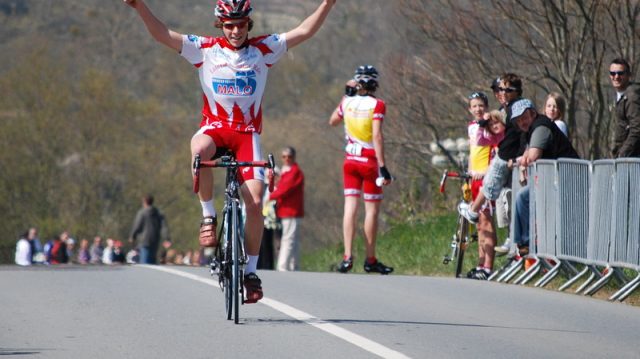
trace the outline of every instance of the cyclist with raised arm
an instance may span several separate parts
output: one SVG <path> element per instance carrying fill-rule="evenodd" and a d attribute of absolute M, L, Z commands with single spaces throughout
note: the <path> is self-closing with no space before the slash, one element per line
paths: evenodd
<path fill-rule="evenodd" d="M 347 144 L 345 148 L 346 153 L 343 166 L 344 188 L 345 201 L 343 223 L 344 249 L 344 256 L 338 270 L 343 273 L 348 272 L 353 267 L 352 244 L 355 236 L 356 228 L 355 224 L 359 197 L 362 192 L 365 204 L 365 218 L 364 227 L 366 243 L 366 258 L 364 262 L 364 271 L 369 272 L 377 272 L 383 274 L 389 274 L 394 270 L 376 259 L 375 248 L 379 214 L 383 193 L 381 185 L 389 185 L 392 178 L 385 165 L 384 148 L 382 124 L 386 111 L 385 102 L 375 97 L 375 92 L 378 87 L 378 72 L 372 65 L 359 66 L 356 71 L 354 79 L 357 83 L 357 94 L 353 96 L 344 96 L 340 104 L 332 114 L 330 118 L 330 125 L 334 126 L 344 121 Z M 377 186 L 376 181 L 381 176 L 382 184 Z"/>
<path fill-rule="evenodd" d="M 262 128 L 262 110 L 261 105 L 267 78 L 268 69 L 278 61 L 288 49 L 295 47 L 310 38 L 320 29 L 336 0 L 323 0 L 317 9 L 299 25 L 286 33 L 266 35 L 253 38 L 248 36 L 253 26 L 251 0 L 217 0 L 214 10 L 216 18 L 215 27 L 222 29 L 223 36 L 217 37 L 186 35 L 171 30 L 151 12 L 143 0 L 122 0 L 136 10 L 149 32 L 155 40 L 178 52 L 197 69 L 202 87 L 204 103 L 200 128 L 191 139 L 192 162 L 196 155 L 209 160 L 221 149 L 231 149 L 239 161 L 261 161 L 260 135 Z M 249 259 L 244 282 L 247 294 L 247 302 L 254 303 L 263 297 L 261 282 L 256 273 L 261 236 L 263 229 L 262 202 L 264 168 L 243 168 L 240 172 L 241 190 L 247 214 L 245 229 L 246 248 Z M 200 227 L 199 243 L 205 247 L 215 247 L 218 243 L 216 236 L 217 219 L 213 201 L 213 174 L 211 168 L 203 168 L 200 173 L 199 197 L 202 207 L 203 218 Z"/>

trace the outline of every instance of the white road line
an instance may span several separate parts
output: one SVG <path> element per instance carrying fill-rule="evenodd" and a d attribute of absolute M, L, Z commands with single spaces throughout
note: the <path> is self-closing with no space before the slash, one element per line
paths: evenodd
<path fill-rule="evenodd" d="M 265 297 L 259 302 L 290 317 L 315 327 L 338 338 L 357 346 L 367 351 L 384 358 L 410 358 L 405 355 L 364 337 L 325 321 L 312 315 L 299 310 L 284 303 Z M 219 288 L 218 283 L 211 279 L 184 272 L 164 266 L 138 265 L 136 267 L 146 268 L 166 272 Z"/>

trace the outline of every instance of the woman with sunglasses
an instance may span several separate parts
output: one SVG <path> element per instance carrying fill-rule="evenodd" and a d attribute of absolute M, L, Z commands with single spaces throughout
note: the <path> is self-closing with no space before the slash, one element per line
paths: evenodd
<path fill-rule="evenodd" d="M 143 0 L 122 0 L 135 9 L 153 38 L 162 44 L 178 52 L 197 69 L 203 92 L 204 103 L 200 128 L 191 139 L 192 160 L 198 154 L 204 159 L 213 158 L 218 149 L 226 148 L 233 151 L 239 161 L 261 161 L 260 136 L 262 129 L 262 114 L 261 105 L 266 83 L 268 70 L 290 49 L 309 39 L 320 29 L 336 0 L 323 0 L 316 10 L 295 28 L 285 33 L 249 38 L 249 33 L 253 26 L 251 0 L 217 0 L 214 10 L 216 18 L 215 26 L 221 29 L 223 36 L 217 37 L 186 35 L 171 30 L 151 12 Z M 245 230 L 246 248 L 249 258 L 244 282 L 247 290 L 247 302 L 255 302 L 263 297 L 260 278 L 255 274 L 258 260 L 261 236 L 263 231 L 262 202 L 264 168 L 241 170 L 242 193 L 247 215 Z M 200 187 L 198 195 L 202 206 L 203 219 L 201 223 L 199 241 L 202 247 L 217 247 L 216 228 L 217 222 L 215 209 L 213 205 L 213 174 L 210 168 L 202 168 L 200 174 Z"/>

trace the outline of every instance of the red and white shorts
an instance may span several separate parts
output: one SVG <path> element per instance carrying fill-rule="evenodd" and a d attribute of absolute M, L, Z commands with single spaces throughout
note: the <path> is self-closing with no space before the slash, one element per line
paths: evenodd
<path fill-rule="evenodd" d="M 362 191 L 364 200 L 372 202 L 383 200 L 383 192 L 382 188 L 376 185 L 375 181 L 379 175 L 379 171 L 376 158 L 346 155 L 343 166 L 344 192 L 345 197 L 350 196 L 359 197 Z"/>
<path fill-rule="evenodd" d="M 220 149 L 228 149 L 235 153 L 236 160 L 241 161 L 262 161 L 260 138 L 259 134 L 255 132 L 239 132 L 223 128 L 216 128 L 212 126 L 202 126 L 194 136 L 200 134 L 204 134 L 212 138 L 217 150 L 215 155 L 222 154 Z M 264 168 L 260 167 L 241 167 L 239 171 L 239 181 L 241 185 L 244 181 L 255 179 L 255 180 L 264 181 Z"/>

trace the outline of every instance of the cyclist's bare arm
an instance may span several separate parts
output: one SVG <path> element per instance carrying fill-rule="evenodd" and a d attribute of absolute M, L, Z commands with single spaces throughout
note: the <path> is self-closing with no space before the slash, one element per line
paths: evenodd
<path fill-rule="evenodd" d="M 182 50 L 182 34 L 176 32 L 170 29 L 168 29 L 166 25 L 156 17 L 146 5 L 143 0 L 122 0 L 128 5 L 132 7 L 136 10 L 143 21 L 148 31 L 155 40 L 179 52 Z"/>
<path fill-rule="evenodd" d="M 337 107 L 331 115 L 329 122 L 329 123 L 331 126 L 335 126 L 341 122 L 342 122 L 343 118 L 339 116 L 339 107 Z"/>
<path fill-rule="evenodd" d="M 374 120 L 372 123 L 372 140 L 376 154 L 377 164 L 378 162 L 378 167 L 385 167 L 384 146 L 384 140 L 382 132 L 382 121 Z M 383 185 L 387 185 L 391 183 L 391 179 L 384 179 Z"/>
<path fill-rule="evenodd" d="M 317 9 L 299 25 L 285 34 L 287 43 L 287 48 L 290 49 L 296 46 L 310 38 L 320 29 L 332 7 L 336 2 L 336 0 L 324 0 Z"/>

